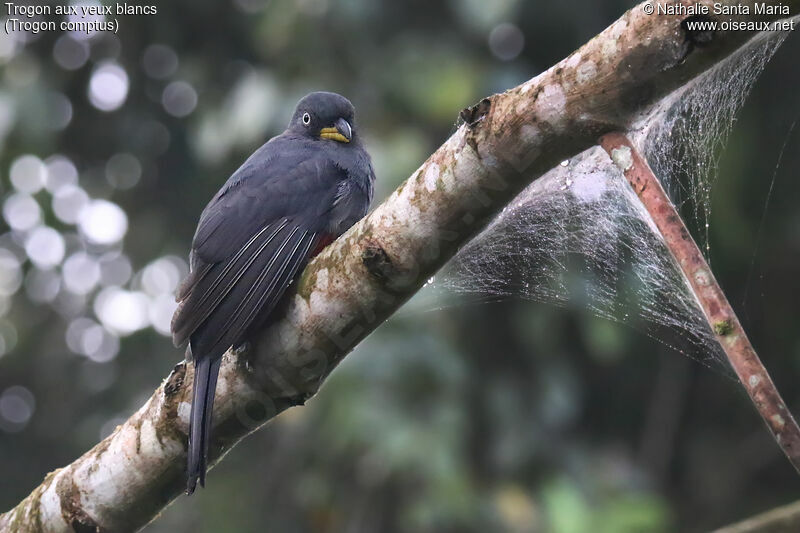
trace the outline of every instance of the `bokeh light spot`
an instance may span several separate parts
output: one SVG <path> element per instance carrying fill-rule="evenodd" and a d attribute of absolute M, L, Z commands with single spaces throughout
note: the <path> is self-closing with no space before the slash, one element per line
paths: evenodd
<path fill-rule="evenodd" d="M 25 280 L 25 287 L 27 295 L 32 301 L 40 303 L 52 302 L 58 296 L 61 286 L 61 278 L 55 269 L 43 270 L 36 268 L 32 268 L 27 274 Z"/>
<path fill-rule="evenodd" d="M 173 295 L 165 293 L 155 297 L 151 302 L 149 309 L 149 318 L 155 330 L 159 333 L 166 336 L 171 336 L 171 323 L 172 317 L 178 305 Z"/>
<path fill-rule="evenodd" d="M 99 260 L 101 275 L 100 283 L 104 286 L 122 286 L 130 280 L 132 273 L 132 267 L 130 261 L 127 256 L 116 251 L 111 251 L 101 256 Z"/>
<path fill-rule="evenodd" d="M 113 111 L 121 107 L 125 101 L 129 90 L 129 80 L 126 71 L 121 67 L 114 63 L 104 63 L 97 68 L 92 74 L 89 85 L 89 99 L 92 105 L 98 109 L 108 112 Z"/>
<path fill-rule="evenodd" d="M 522 51 L 524 47 L 525 41 L 523 33 L 516 25 L 508 23 L 502 23 L 493 28 L 489 35 L 488 42 L 491 52 L 499 59 L 505 61 L 509 61 L 516 58 Z"/>
<path fill-rule="evenodd" d="M 156 296 L 163 293 L 173 294 L 181 280 L 181 273 L 178 267 L 174 262 L 167 258 L 161 258 L 147 265 L 142 274 L 141 283 L 142 287 L 146 293 L 152 296 Z"/>
<path fill-rule="evenodd" d="M 171 47 L 160 44 L 154 44 L 147 47 L 142 58 L 142 64 L 146 74 L 151 77 L 157 79 L 164 79 L 174 74 L 177 70 L 179 63 L 178 55 Z"/>
<path fill-rule="evenodd" d="M 46 159 L 45 162 L 47 170 L 47 174 L 45 188 L 52 193 L 57 192 L 62 186 L 78 184 L 78 173 L 76 168 L 70 159 L 62 155 L 56 154 Z"/>
<path fill-rule="evenodd" d="M 71 2 L 72 6 L 77 6 L 77 14 L 71 14 L 67 16 L 67 20 L 72 23 L 78 23 L 95 22 L 99 23 L 105 21 L 105 16 L 100 14 L 89 14 L 84 16 L 80 6 L 93 6 L 97 7 L 102 6 L 100 2 L 92 0 L 80 0 L 75 2 Z M 91 39 L 102 34 L 101 31 L 92 29 L 91 31 L 71 31 L 70 34 L 75 40 L 86 40 Z M 98 26 L 96 23 L 94 26 Z"/>
<path fill-rule="evenodd" d="M 137 158 L 131 154 L 127 153 L 119 153 L 111 157 L 106 164 L 105 173 L 107 181 L 115 188 L 120 189 L 127 189 L 131 188 L 137 184 L 141 176 L 142 172 L 141 164 Z"/>
<path fill-rule="evenodd" d="M 7 432 L 14 432 L 21 431 L 27 425 L 34 413 L 35 409 L 35 399 L 31 391 L 24 387 L 18 385 L 9 387 L 0 395 L 0 428 Z"/>
<path fill-rule="evenodd" d="M 46 113 L 47 121 L 46 125 L 49 129 L 58 131 L 67 127 L 72 120 L 73 112 L 72 104 L 68 97 L 59 92 L 49 92 L 46 101 Z"/>
<path fill-rule="evenodd" d="M 83 252 L 77 252 L 69 257 L 64 263 L 62 270 L 65 287 L 72 292 L 78 294 L 88 294 L 99 282 L 101 274 L 98 262 L 91 256 Z"/>
<path fill-rule="evenodd" d="M 22 275 L 20 262 L 16 255 L 4 248 L 0 248 L 0 296 L 10 296 L 16 293 L 22 282 Z"/>
<path fill-rule="evenodd" d="M 148 312 L 149 300 L 143 292 L 129 291 L 115 287 L 109 287 L 102 290 L 97 296 L 94 303 L 95 314 L 106 328 L 122 336 L 128 335 L 149 325 L 149 316 Z"/>
<path fill-rule="evenodd" d="M 109 245 L 120 241 L 124 236 L 128 227 L 127 215 L 118 205 L 106 200 L 93 200 L 79 213 L 78 222 L 81 233 L 92 243 L 103 245 Z"/>
<path fill-rule="evenodd" d="M 63 238 L 59 232 L 52 228 L 45 226 L 40 226 L 33 230 L 25 242 L 25 251 L 32 262 L 39 268 L 47 269 L 59 264 L 63 259 L 65 252 L 65 243 Z"/>
<path fill-rule="evenodd" d="M 66 70 L 75 70 L 84 66 L 89 58 L 89 46 L 83 41 L 76 40 L 69 35 L 62 35 L 56 42 L 53 49 L 53 56 L 57 64 Z"/>
<path fill-rule="evenodd" d="M 58 219 L 68 224 L 73 224 L 77 222 L 82 211 L 89 203 L 89 197 L 87 193 L 77 185 L 69 184 L 65 184 L 57 189 L 53 196 L 52 207 L 55 214 Z"/>
<path fill-rule="evenodd" d="M 26 231 L 38 225 L 41 219 L 41 210 L 38 204 L 34 198 L 27 194 L 21 193 L 17 193 L 8 197 L 3 205 L 3 217 L 11 228 L 18 231 Z"/>
<path fill-rule="evenodd" d="M 10 322 L 6 320 L 0 320 L 0 356 L 2 356 L 14 349 L 18 340 L 18 335 L 15 326 Z"/>
<path fill-rule="evenodd" d="M 198 98 L 196 91 L 191 85 L 183 81 L 177 81 L 169 84 L 164 90 L 162 97 L 162 104 L 167 112 L 172 115 L 179 118 L 189 115 L 195 108 L 197 104 Z"/>
<path fill-rule="evenodd" d="M 15 159 L 12 163 L 10 169 L 10 179 L 12 184 L 17 191 L 33 194 L 39 191 L 44 185 L 46 180 L 47 170 L 42 160 L 35 156 L 31 155 L 24 155 Z"/>

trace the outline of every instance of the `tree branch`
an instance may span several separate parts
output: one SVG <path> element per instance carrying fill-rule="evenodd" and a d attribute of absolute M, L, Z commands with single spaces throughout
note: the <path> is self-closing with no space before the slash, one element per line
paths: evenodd
<path fill-rule="evenodd" d="M 530 81 L 461 112 L 465 123 L 388 199 L 321 254 L 304 270 L 296 294 L 287 298 L 279 320 L 267 326 L 249 354 L 225 354 L 217 388 L 210 455 L 215 462 L 237 442 L 282 411 L 309 398 L 341 359 L 362 339 L 387 318 L 524 187 L 558 163 L 594 145 L 602 134 L 624 130 L 647 112 L 652 104 L 743 46 L 755 33 L 740 31 L 698 35 L 682 27 L 680 15 L 647 15 L 639 5 L 566 59 Z M 28 532 L 105 531 L 121 532 L 139 530 L 180 494 L 184 485 L 185 448 L 193 368 L 180 363 L 142 408 L 112 434 L 70 465 L 52 473 L 18 506 L 0 517 L 0 531 Z M 800 10 L 800 0 L 784 0 L 795 16 Z M 722 4 L 747 4 L 753 9 L 754 2 L 727 0 Z"/>
<path fill-rule="evenodd" d="M 800 502 L 796 502 L 770 510 L 766 512 L 747 519 L 741 522 L 715 530 L 714 533 L 795 533 L 800 530 Z"/>
<path fill-rule="evenodd" d="M 800 472 L 800 429 L 781 397 L 768 373 L 759 358 L 711 270 L 671 201 L 644 158 L 624 134 L 614 132 L 601 137 L 600 144 L 624 174 L 653 221 L 686 280 L 719 344 L 748 394 L 780 447 L 797 471 Z"/>

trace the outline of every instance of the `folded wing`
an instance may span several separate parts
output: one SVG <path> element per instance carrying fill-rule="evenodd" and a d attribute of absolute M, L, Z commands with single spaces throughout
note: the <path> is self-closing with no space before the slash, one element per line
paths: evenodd
<path fill-rule="evenodd" d="M 194 357 L 217 357 L 234 344 L 241 341 L 248 327 L 260 316 L 264 316 L 274 308 L 291 282 L 323 242 L 330 242 L 329 215 L 340 183 L 345 177 L 340 169 L 323 161 L 310 160 L 301 162 L 286 169 L 254 169 L 268 174 L 254 177 L 235 174 L 204 211 L 196 234 L 191 257 L 192 271 L 179 290 L 177 298 L 180 304 L 172 320 L 173 341 L 178 346 L 190 340 Z"/>

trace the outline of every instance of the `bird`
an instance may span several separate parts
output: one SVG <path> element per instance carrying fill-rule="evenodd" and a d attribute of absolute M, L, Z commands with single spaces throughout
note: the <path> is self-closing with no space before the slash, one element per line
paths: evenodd
<path fill-rule="evenodd" d="M 170 323 L 173 341 L 177 348 L 187 343 L 186 359 L 194 364 L 193 395 L 188 436 L 186 494 L 193 494 L 198 483 L 205 488 L 212 414 L 217 379 L 223 354 L 229 349 L 246 345 L 254 327 L 265 322 L 294 280 L 314 256 L 367 214 L 373 195 L 375 175 L 371 161 L 356 127 L 354 106 L 347 98 L 332 92 L 313 92 L 300 99 L 285 131 L 258 148 L 230 177 L 202 211 L 189 254 L 190 271 L 175 295 L 178 306 Z"/>

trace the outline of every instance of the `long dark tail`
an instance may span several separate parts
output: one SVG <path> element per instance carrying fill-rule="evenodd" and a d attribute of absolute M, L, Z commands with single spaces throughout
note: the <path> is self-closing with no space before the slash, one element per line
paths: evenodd
<path fill-rule="evenodd" d="M 197 482 L 204 486 L 207 467 L 208 446 L 211 427 L 211 420 L 217 380 L 221 362 L 221 358 L 214 358 L 205 357 L 195 361 L 195 368 L 193 392 L 193 400 L 191 408 L 189 435 L 187 474 L 187 494 L 191 495 L 195 490 Z"/>

